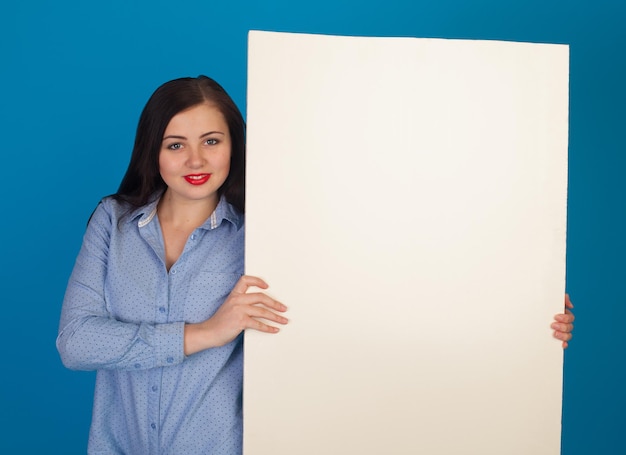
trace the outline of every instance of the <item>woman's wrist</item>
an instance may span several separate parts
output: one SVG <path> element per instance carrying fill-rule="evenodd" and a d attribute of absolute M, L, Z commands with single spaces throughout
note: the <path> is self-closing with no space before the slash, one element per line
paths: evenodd
<path fill-rule="evenodd" d="M 184 351 L 185 357 L 207 349 L 211 347 L 210 338 L 208 335 L 211 332 L 205 328 L 207 321 L 200 323 L 187 323 L 184 327 Z"/>

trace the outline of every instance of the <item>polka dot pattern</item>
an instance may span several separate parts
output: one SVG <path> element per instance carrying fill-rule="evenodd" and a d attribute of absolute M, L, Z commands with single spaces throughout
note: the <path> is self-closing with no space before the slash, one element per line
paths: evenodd
<path fill-rule="evenodd" d="M 156 202 L 129 213 L 113 199 L 106 198 L 99 205 L 90 222 L 66 292 L 57 343 L 64 364 L 72 369 L 98 370 L 88 453 L 99 454 L 237 454 L 241 452 L 242 335 L 226 346 L 207 350 L 185 358 L 183 351 L 183 332 L 185 322 L 200 322 L 210 317 L 219 307 L 243 272 L 244 240 L 243 216 L 222 199 L 211 218 L 191 234 L 179 259 L 168 272 L 164 263 L 164 247 L 156 209 Z"/>

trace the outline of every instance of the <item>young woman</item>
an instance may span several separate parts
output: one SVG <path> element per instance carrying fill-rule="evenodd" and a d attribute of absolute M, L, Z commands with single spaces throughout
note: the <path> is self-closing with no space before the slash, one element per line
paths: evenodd
<path fill-rule="evenodd" d="M 130 164 L 117 193 L 102 200 L 92 215 L 65 295 L 57 344 L 64 364 L 71 369 L 98 370 L 88 452 L 92 454 L 241 454 L 242 434 L 242 331 L 248 328 L 274 334 L 279 329 L 262 321 L 286 325 L 285 306 L 262 292 L 247 292 L 250 287 L 268 288 L 262 279 L 243 275 L 244 216 L 245 125 L 239 110 L 220 85 L 208 77 L 170 80 L 155 91 L 141 114 Z M 555 316 L 554 335 L 566 344 L 571 337 L 573 317 L 569 312 Z"/>
<path fill-rule="evenodd" d="M 245 128 L 241 113 L 219 84 L 203 76 L 175 80 L 158 87 L 141 114 L 130 164 L 117 193 L 102 200 L 92 216 L 66 292 L 57 343 L 64 364 L 71 369 L 98 370 L 88 453 L 99 454 L 232 454 L 241 453 L 242 330 L 247 328 L 275 334 L 278 330 L 260 321 L 259 317 L 282 325 L 288 321 L 279 315 L 286 307 L 261 292 L 246 293 L 249 287 L 267 288 L 260 278 L 243 276 Z"/>

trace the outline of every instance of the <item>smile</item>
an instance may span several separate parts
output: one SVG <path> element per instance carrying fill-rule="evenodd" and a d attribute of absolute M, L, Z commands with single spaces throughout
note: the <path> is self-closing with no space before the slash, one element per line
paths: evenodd
<path fill-rule="evenodd" d="M 184 176 L 185 180 L 189 183 L 193 185 L 201 185 L 205 183 L 210 179 L 211 175 L 212 174 L 194 174 L 192 175 L 188 175 Z"/>

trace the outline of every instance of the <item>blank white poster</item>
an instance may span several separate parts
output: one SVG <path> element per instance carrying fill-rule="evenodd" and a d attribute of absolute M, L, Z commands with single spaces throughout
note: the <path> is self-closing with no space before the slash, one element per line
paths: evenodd
<path fill-rule="evenodd" d="M 287 305 L 290 322 L 277 336 L 248 331 L 245 340 L 244 399 L 244 451 L 246 455 L 412 454 L 443 455 L 556 455 L 560 453 L 562 378 L 562 349 L 549 327 L 554 315 L 563 311 L 565 280 L 569 48 L 564 45 L 437 39 L 345 37 L 265 32 L 249 33 L 247 206 L 246 211 L 246 273 L 264 278 L 271 285 L 268 293 Z"/>

